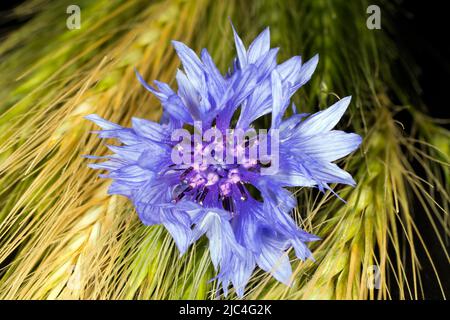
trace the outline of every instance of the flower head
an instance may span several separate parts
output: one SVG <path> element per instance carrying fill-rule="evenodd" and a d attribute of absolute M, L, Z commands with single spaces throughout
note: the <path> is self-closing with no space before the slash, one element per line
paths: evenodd
<path fill-rule="evenodd" d="M 332 162 L 349 154 L 359 146 L 362 138 L 356 134 L 333 130 L 350 103 L 350 97 L 344 98 L 327 109 L 312 115 L 296 114 L 286 119 L 282 118 L 293 94 L 310 79 L 318 63 L 318 55 L 303 64 L 301 57 L 297 56 L 277 65 L 278 48 L 270 48 L 270 29 L 264 30 L 247 49 L 233 28 L 237 54 L 233 67 L 225 76 L 219 72 L 207 50 L 203 49 L 199 58 L 189 47 L 174 40 L 173 45 L 183 65 L 184 71 L 178 70 L 176 77 L 178 88 L 177 93 L 165 83 L 155 81 L 155 87 L 149 86 L 137 72 L 139 81 L 160 100 L 163 107 L 163 115 L 160 123 L 133 118 L 131 128 L 125 128 L 94 115 L 86 117 L 104 129 L 97 132 L 101 138 L 114 138 L 122 142 L 122 146 L 108 146 L 113 153 L 105 162 L 89 165 L 93 168 L 109 170 L 107 177 L 113 180 L 108 193 L 124 195 L 132 201 L 142 222 L 147 225 L 163 224 L 173 237 L 182 255 L 191 244 L 204 235 L 208 236 L 211 259 L 217 273 L 217 278 L 226 295 L 231 282 L 239 296 L 243 295 L 245 286 L 256 266 L 272 274 L 279 281 L 290 284 L 291 266 L 286 251 L 292 247 L 297 257 L 302 260 L 312 257 L 306 243 L 320 239 L 296 226 L 290 212 L 296 207 L 295 197 L 284 187 L 300 186 L 317 187 L 321 190 L 329 189 L 329 183 L 356 184 L 351 176 Z M 256 135 L 252 127 L 254 120 L 271 113 L 271 125 L 267 134 Z"/>

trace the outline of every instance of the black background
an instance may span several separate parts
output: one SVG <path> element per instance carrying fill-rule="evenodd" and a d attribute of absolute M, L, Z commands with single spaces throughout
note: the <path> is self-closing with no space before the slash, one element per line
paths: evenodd
<path fill-rule="evenodd" d="M 420 85 L 423 91 L 421 97 L 427 108 L 433 117 L 442 118 L 446 118 L 450 117 L 449 111 L 450 107 L 449 85 L 450 67 L 450 42 L 449 25 L 450 21 L 449 12 L 445 5 L 448 2 L 435 0 L 423 1 L 409 1 L 401 1 L 402 10 L 395 19 L 395 22 L 397 35 L 394 36 L 400 50 L 413 59 L 419 67 L 419 72 L 418 76 Z"/>
<path fill-rule="evenodd" d="M 418 99 L 411 97 L 412 103 L 426 106 L 426 113 L 435 118 L 450 119 L 450 58 L 449 26 L 450 20 L 448 16 L 449 12 L 445 5 L 446 1 L 431 0 L 427 1 L 415 1 L 409 0 L 400 2 L 402 9 L 394 18 L 395 31 L 392 35 L 404 60 L 411 60 L 419 67 L 415 71 L 418 78 L 421 91 Z M 428 247 L 440 276 L 447 298 L 450 291 L 450 278 L 448 261 L 420 204 L 415 202 L 414 218 Z M 422 264 L 422 277 L 425 295 L 427 299 L 441 299 L 442 296 L 436 282 L 433 269 L 423 250 L 418 250 L 418 255 Z M 406 128 L 410 127 L 410 117 L 401 113 L 398 118 Z M 399 61 L 394 68 L 398 69 L 398 74 L 404 73 L 405 69 L 404 61 Z M 413 166 L 420 176 L 422 169 L 417 163 Z M 407 81 L 407 76 L 399 77 L 399 81 Z M 404 82 L 402 86 L 407 87 L 411 84 Z M 448 130 L 450 125 L 445 125 Z M 418 248 L 422 247 L 417 243 Z"/>

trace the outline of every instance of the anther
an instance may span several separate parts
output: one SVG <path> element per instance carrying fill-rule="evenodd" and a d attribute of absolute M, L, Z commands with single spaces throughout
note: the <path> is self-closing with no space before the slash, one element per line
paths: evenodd
<path fill-rule="evenodd" d="M 191 171 L 192 173 L 193 167 L 190 167 L 184 171 L 180 176 L 180 180 L 182 180 L 183 181 L 187 176 Z"/>
<path fill-rule="evenodd" d="M 232 197 L 225 197 L 222 202 L 223 207 L 225 211 L 231 212 L 232 215 L 234 215 L 235 209 L 234 205 L 234 201 L 233 201 Z"/>
<path fill-rule="evenodd" d="M 236 184 L 239 190 L 241 195 L 240 199 L 243 201 L 247 200 L 247 192 L 246 194 L 245 188 L 242 182 L 240 180 L 240 182 Z"/>
<path fill-rule="evenodd" d="M 188 187 L 187 187 L 175 197 L 172 201 L 172 203 L 176 203 L 180 201 L 186 194 L 186 193 L 190 192 L 193 188 L 193 187 L 189 185 Z"/>

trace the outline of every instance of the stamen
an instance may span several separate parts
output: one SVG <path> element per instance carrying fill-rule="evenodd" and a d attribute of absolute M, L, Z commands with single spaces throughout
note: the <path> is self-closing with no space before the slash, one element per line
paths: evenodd
<path fill-rule="evenodd" d="M 209 191 L 209 189 L 208 188 L 204 188 L 200 193 L 197 200 L 200 205 L 203 205 L 203 202 Z"/>
<path fill-rule="evenodd" d="M 224 210 L 231 212 L 232 215 L 234 215 L 235 209 L 234 202 L 232 198 L 233 197 L 225 197 L 222 201 L 222 203 Z"/>
<path fill-rule="evenodd" d="M 236 183 L 238 183 L 240 181 L 240 177 L 239 170 L 235 168 L 231 170 L 230 170 L 228 174 L 228 178 L 229 178 L 231 182 Z"/>
<path fill-rule="evenodd" d="M 239 190 L 241 195 L 240 199 L 243 201 L 247 200 L 247 192 L 246 194 L 245 188 L 242 182 L 240 180 L 240 182 L 236 184 Z"/>
<path fill-rule="evenodd" d="M 200 174 L 197 173 L 192 177 L 190 181 L 190 185 L 193 187 L 198 187 L 204 185 L 206 181 L 204 177 Z"/>
<path fill-rule="evenodd" d="M 231 184 L 228 182 L 226 182 L 220 185 L 220 187 L 221 195 L 225 197 L 226 196 L 228 196 L 231 192 Z"/>
<path fill-rule="evenodd" d="M 216 173 L 212 172 L 209 172 L 207 176 L 207 181 L 206 185 L 213 185 L 217 183 L 219 179 L 219 177 Z"/>
<path fill-rule="evenodd" d="M 180 201 L 186 194 L 187 193 L 189 192 L 194 188 L 190 185 L 189 185 L 172 200 L 172 203 L 176 203 Z"/>
<path fill-rule="evenodd" d="M 192 173 L 193 167 L 190 167 L 184 171 L 180 176 L 180 180 L 183 181 L 184 181 L 187 176 L 191 171 Z"/>

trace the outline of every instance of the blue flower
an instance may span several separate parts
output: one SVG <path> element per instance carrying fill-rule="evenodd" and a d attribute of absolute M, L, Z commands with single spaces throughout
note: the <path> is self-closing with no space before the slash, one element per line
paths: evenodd
<path fill-rule="evenodd" d="M 289 285 L 292 272 L 287 250 L 293 248 L 298 259 L 312 258 L 306 243 L 320 239 L 300 229 L 290 215 L 297 201 L 285 187 L 304 186 L 330 190 L 329 183 L 356 185 L 351 175 L 332 162 L 356 150 L 362 139 L 356 134 L 333 130 L 350 103 L 350 97 L 344 98 L 327 109 L 311 115 L 295 114 L 287 119 L 283 117 L 294 93 L 310 79 L 318 63 L 318 55 L 303 64 L 300 56 L 295 56 L 281 64 L 277 64 L 278 48 L 270 48 L 270 29 L 264 30 L 246 49 L 233 27 L 237 56 L 233 66 L 225 76 L 220 73 L 207 50 L 203 49 L 199 58 L 189 47 L 174 40 L 173 45 L 183 65 L 184 71 L 178 70 L 176 77 L 178 88 L 177 93 L 165 83 L 155 81 L 155 87 L 148 85 L 136 71 L 139 81 L 162 102 L 163 114 L 159 123 L 133 117 L 131 128 L 126 128 L 91 114 L 86 117 L 103 129 L 97 132 L 101 138 L 114 138 L 121 142 L 120 146 L 107 145 L 113 154 L 106 157 L 107 161 L 89 165 L 95 169 L 106 169 L 109 173 L 101 177 L 112 178 L 108 193 L 127 196 L 133 203 L 141 221 L 147 225 L 163 224 L 172 236 L 181 254 L 194 242 L 204 235 L 209 239 L 210 256 L 217 274 L 216 278 L 226 295 L 231 282 L 239 296 L 243 296 L 245 287 L 256 266 L 270 273 L 278 280 Z M 173 139 L 173 132 L 191 127 L 190 138 L 195 138 L 212 127 L 225 134 L 232 125 L 236 129 L 249 130 L 257 119 L 271 113 L 271 126 L 265 142 L 278 142 L 277 148 L 271 146 L 268 155 L 277 157 L 277 166 L 269 175 L 262 172 L 276 162 L 272 156 L 269 162 L 249 156 L 250 138 L 244 144 L 232 143 L 231 150 L 233 162 L 223 162 L 216 149 L 211 154 L 218 162 L 174 162 L 174 154 L 187 155 L 187 160 L 204 153 L 212 141 L 183 142 Z M 226 139 L 213 145 L 224 149 L 231 141 Z M 246 156 L 242 162 L 236 162 L 239 151 Z M 257 137 L 255 145 L 264 143 L 264 138 Z M 89 156 L 95 159 L 104 157 Z"/>

